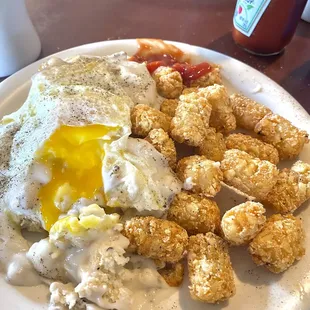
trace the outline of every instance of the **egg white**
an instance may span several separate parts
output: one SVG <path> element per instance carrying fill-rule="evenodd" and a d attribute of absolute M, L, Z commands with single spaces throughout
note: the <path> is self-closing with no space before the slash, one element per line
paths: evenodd
<path fill-rule="evenodd" d="M 156 91 L 156 86 L 144 65 L 128 61 L 126 53 L 120 53 L 105 57 L 80 56 L 64 61 L 57 59 L 49 62 L 40 69 L 43 69 L 32 78 L 32 85 L 27 100 L 19 110 L 3 118 L 0 129 L 0 146 L 4 146 L 0 153 L 2 159 L 0 181 L 3 202 L 10 211 L 14 220 L 21 226 L 31 230 L 39 230 L 46 227 L 46 222 L 42 217 L 40 195 L 41 189 L 57 177 L 53 171 L 54 163 L 48 164 L 41 158 L 47 152 L 52 157 L 55 148 L 46 151 L 46 144 L 64 127 L 78 128 L 99 125 L 106 129 L 104 135 L 96 138 L 101 141 L 103 162 L 102 168 L 104 193 L 107 197 L 108 205 L 150 210 L 162 209 L 169 201 L 174 193 L 180 191 L 180 186 L 161 155 L 148 142 L 134 142 L 135 140 L 127 138 L 131 132 L 130 108 L 139 103 L 147 104 L 158 108 L 161 100 Z M 135 195 L 126 181 L 121 187 L 119 183 L 113 188 L 114 176 L 109 176 L 110 166 L 107 161 L 111 159 L 121 162 L 122 173 L 132 180 L 131 186 L 136 186 Z M 75 202 L 70 200 L 70 186 L 66 184 L 57 192 L 60 212 L 67 212 Z M 112 142 L 121 138 L 121 142 L 108 146 Z M 70 156 L 70 146 L 67 146 L 67 157 Z M 157 157 L 157 162 L 148 158 L 149 156 Z M 81 198 L 93 199 L 81 194 Z M 139 156 L 143 156 L 142 161 L 137 160 Z M 104 144 L 108 145 L 103 152 Z M 120 154 L 127 154 L 123 158 Z M 98 193 L 94 193 L 94 200 Z M 67 163 L 64 161 L 64 170 Z M 167 191 L 168 185 L 172 188 Z"/>

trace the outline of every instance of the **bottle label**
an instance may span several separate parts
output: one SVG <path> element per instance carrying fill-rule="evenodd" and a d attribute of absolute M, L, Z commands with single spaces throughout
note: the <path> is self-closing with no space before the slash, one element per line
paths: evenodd
<path fill-rule="evenodd" d="M 272 0 L 238 0 L 237 2 L 233 20 L 234 27 L 246 36 L 250 37 L 259 21 L 267 8 L 271 1 Z"/>

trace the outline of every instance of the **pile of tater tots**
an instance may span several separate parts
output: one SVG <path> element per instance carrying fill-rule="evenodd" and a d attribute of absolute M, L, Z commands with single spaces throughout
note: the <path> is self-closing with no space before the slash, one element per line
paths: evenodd
<path fill-rule="evenodd" d="M 284 272 L 305 254 L 304 241 L 304 232 L 301 219 L 294 216 L 294 212 L 310 197 L 310 164 L 297 160 L 290 169 L 279 170 L 276 165 L 282 160 L 296 158 L 308 140 L 308 133 L 294 126 L 286 119 L 273 113 L 269 108 L 240 94 L 229 95 L 222 81 L 219 67 L 214 65 L 212 71 L 184 87 L 181 74 L 170 67 L 159 67 L 152 74 L 157 86 L 158 93 L 165 98 L 159 111 L 141 103 L 131 110 L 132 131 L 134 135 L 145 139 L 166 157 L 168 163 L 183 184 L 183 191 L 175 196 L 163 218 L 158 218 L 151 216 L 135 217 L 125 222 L 124 235 L 129 238 L 131 249 L 141 255 L 153 259 L 158 267 L 159 272 L 170 286 L 178 286 L 182 283 L 185 263 L 188 267 L 190 284 L 189 289 L 192 298 L 209 303 L 215 303 L 226 300 L 235 294 L 234 274 L 229 254 L 229 246 L 246 246 L 255 264 L 265 267 L 273 273 Z M 232 208 L 223 214 L 213 198 L 221 189 L 223 185 L 247 197 L 248 201 Z M 190 146 L 194 151 L 191 156 L 181 158 L 183 154 L 177 154 L 175 143 Z M 273 210 L 274 214 L 267 218 L 265 209 Z M 241 129 L 248 134 L 236 133 L 236 129 Z"/>

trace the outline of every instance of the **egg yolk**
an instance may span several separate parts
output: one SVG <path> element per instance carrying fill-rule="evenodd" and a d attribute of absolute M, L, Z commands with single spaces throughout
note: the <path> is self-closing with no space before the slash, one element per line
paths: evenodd
<path fill-rule="evenodd" d="M 70 206 L 81 197 L 91 199 L 98 193 L 103 193 L 102 166 L 102 162 L 104 155 L 103 144 L 111 140 L 105 137 L 109 133 L 118 129 L 101 125 L 90 125 L 82 127 L 77 127 L 62 125 L 57 129 L 45 143 L 43 147 L 38 151 L 37 156 L 42 163 L 49 167 L 52 176 L 50 181 L 41 188 L 38 195 L 41 205 L 41 212 L 47 231 L 57 221 L 60 214 L 66 212 L 60 210 Z"/>

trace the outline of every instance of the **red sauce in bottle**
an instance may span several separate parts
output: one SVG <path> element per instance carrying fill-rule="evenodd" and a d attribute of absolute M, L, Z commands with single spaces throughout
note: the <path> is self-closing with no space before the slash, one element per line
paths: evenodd
<path fill-rule="evenodd" d="M 213 67 L 209 63 L 205 62 L 195 65 L 190 64 L 190 58 L 182 51 L 176 47 L 172 45 L 166 43 L 161 40 L 149 39 L 138 39 L 139 47 L 138 52 L 129 59 L 141 63 L 146 61 L 147 68 L 150 73 L 153 73 L 158 67 L 163 66 L 167 66 L 171 67 L 180 73 L 182 77 L 183 81 L 185 85 L 189 86 L 191 81 L 195 80 L 204 75 L 212 71 Z"/>
<path fill-rule="evenodd" d="M 271 55 L 280 53 L 290 42 L 294 34 L 301 16 L 307 0 L 271 0 L 251 35 L 247 36 L 234 27 L 233 30 L 233 37 L 236 43 L 248 51 L 260 55 Z M 257 2 L 261 2 L 262 1 L 238 1 L 234 18 L 235 19 L 238 14 L 243 14 L 247 7 L 239 4 L 251 3 L 247 5 L 255 6 Z"/>

